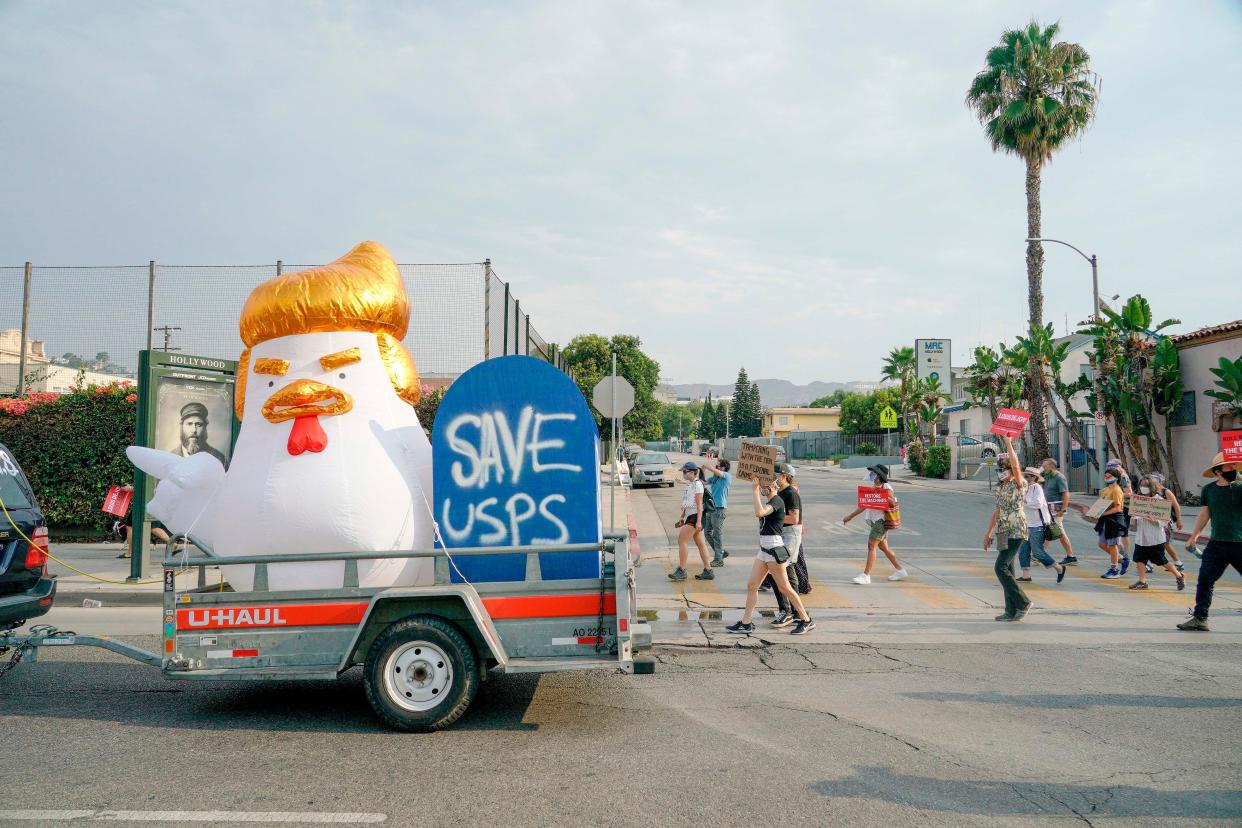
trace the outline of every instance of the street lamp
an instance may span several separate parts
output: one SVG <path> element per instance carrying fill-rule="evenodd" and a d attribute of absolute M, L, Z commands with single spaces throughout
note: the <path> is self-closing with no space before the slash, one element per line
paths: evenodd
<path fill-rule="evenodd" d="M 1100 317 L 1100 301 L 1098 279 L 1098 258 L 1094 254 L 1089 256 L 1077 247 L 1064 241 L 1050 238 L 1027 238 L 1026 242 L 1048 242 L 1057 243 L 1072 249 L 1089 262 L 1092 268 L 1093 287 L 1094 321 L 1098 322 Z"/>

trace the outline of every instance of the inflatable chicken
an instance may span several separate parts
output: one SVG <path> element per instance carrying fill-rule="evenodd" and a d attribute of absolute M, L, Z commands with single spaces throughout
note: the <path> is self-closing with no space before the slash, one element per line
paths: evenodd
<path fill-rule="evenodd" d="M 200 453 L 187 458 L 134 446 L 127 451 L 132 463 L 161 480 L 148 510 L 176 533 L 191 532 L 221 556 L 421 549 L 432 548 L 432 451 L 414 410 L 420 387 L 414 363 L 401 341 L 408 327 L 409 303 L 398 268 L 384 247 L 366 241 L 329 266 L 277 276 L 255 288 L 244 306 L 239 327 L 245 347 L 238 364 L 234 404 L 241 426 L 227 473 L 217 459 Z M 277 590 L 341 587 L 344 563 L 282 563 L 269 567 L 269 588 Z M 431 559 L 358 562 L 360 586 L 416 585 L 433 582 Z M 239 592 L 253 588 L 252 566 L 225 567 L 226 577 Z"/>

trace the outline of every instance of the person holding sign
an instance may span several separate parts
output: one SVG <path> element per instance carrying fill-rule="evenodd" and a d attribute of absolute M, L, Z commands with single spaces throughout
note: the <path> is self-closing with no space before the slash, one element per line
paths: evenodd
<path fill-rule="evenodd" d="M 1167 556 L 1179 572 L 1184 572 L 1184 566 L 1172 543 L 1172 534 L 1174 523 L 1179 531 L 1183 529 L 1182 515 L 1180 503 L 1172 490 L 1165 486 L 1165 477 L 1157 472 L 1153 472 L 1148 475 L 1153 496 L 1170 501 L 1171 506 L 1170 510 L 1171 518 L 1165 525 L 1165 541 L 1164 548 Z M 1141 494 L 1145 495 L 1149 493 L 1139 490 Z"/>
<path fill-rule="evenodd" d="M 1149 513 L 1160 510 L 1148 508 L 1149 495 L 1154 489 L 1150 474 L 1139 481 L 1139 496 L 1131 500 L 1131 518 L 1134 523 L 1134 547 L 1133 552 L 1137 581 L 1130 586 L 1131 590 L 1148 590 L 1146 565 L 1163 566 L 1176 578 L 1178 591 L 1185 589 L 1185 578 L 1166 557 L 1164 548 L 1169 520 Z M 1158 506 L 1169 506 L 1168 502 L 1161 499 L 1150 498 L 1150 502 Z"/>
<path fill-rule="evenodd" d="M 1203 551 L 1196 592 L 1196 600 L 1192 617 L 1177 627 L 1183 631 L 1209 631 L 1207 621 L 1215 584 L 1230 565 L 1242 574 L 1242 482 L 1239 478 L 1239 467 L 1242 463 L 1226 463 L 1223 451 L 1217 454 L 1202 476 L 1214 479 L 1201 490 L 1202 507 L 1188 542 L 1188 547 L 1197 544 L 1209 520 L 1212 524 L 1210 540 Z"/>
<path fill-rule="evenodd" d="M 747 595 L 744 612 L 740 621 L 726 627 L 727 632 L 738 634 L 752 634 L 756 629 L 751 620 L 757 605 L 759 585 L 769 574 L 774 580 L 777 588 L 795 610 L 798 620 L 791 634 L 803 635 L 814 629 L 816 625 L 805 609 L 798 594 L 789 583 L 786 570 L 790 559 L 790 552 L 784 544 L 783 531 L 785 527 L 786 511 L 784 501 L 771 481 L 752 480 L 754 513 L 760 520 L 759 548 L 747 585 Z"/>
<path fill-rule="evenodd" d="M 1110 556 L 1110 567 L 1101 577 L 1105 579 L 1115 579 L 1125 575 L 1130 565 L 1130 558 L 1121 551 L 1122 537 L 1129 519 L 1124 515 L 1126 496 L 1121 484 L 1123 473 L 1118 467 L 1106 467 L 1104 478 L 1105 487 L 1100 493 L 1100 500 L 1109 502 L 1106 509 L 1099 515 L 1095 526 L 1099 548 Z"/>
<path fill-rule="evenodd" d="M 1005 622 L 1019 621 L 1024 617 L 1031 603 L 1015 579 L 1013 572 L 1013 564 L 1021 546 L 1028 536 L 1027 523 L 1024 512 L 1025 494 L 1028 484 L 1020 469 L 1019 461 L 1010 435 L 1005 433 L 1002 437 L 1008 452 L 997 459 L 997 473 L 996 506 L 991 515 L 983 541 L 983 551 L 988 552 L 995 536 L 997 543 L 997 556 L 994 566 L 994 571 L 1004 593 L 1005 611 L 994 620 Z"/>
<path fill-rule="evenodd" d="M 862 585 L 871 584 L 871 572 L 875 564 L 877 547 L 883 552 L 895 570 L 889 577 L 889 581 L 898 581 L 907 577 L 907 571 L 896 557 L 888 543 L 887 536 L 889 528 L 886 514 L 899 507 L 889 479 L 889 468 L 883 464 L 877 464 L 868 468 L 870 485 L 874 489 L 880 489 L 887 492 L 887 501 L 882 508 L 872 507 L 861 502 L 855 510 L 843 518 L 843 524 L 847 524 L 858 515 L 865 513 L 869 529 L 867 545 L 867 556 L 863 572 L 853 578 L 853 583 Z"/>
<path fill-rule="evenodd" d="M 695 580 L 714 580 L 714 574 L 711 570 L 700 519 L 704 512 L 704 486 L 700 479 L 698 466 L 692 462 L 687 462 L 680 468 L 686 484 L 681 506 L 681 517 L 674 526 L 679 529 L 678 542 L 679 563 L 676 570 L 667 576 L 674 581 L 686 581 L 687 575 L 685 568 L 688 561 L 688 543 L 693 539 L 703 566 L 702 573 L 695 575 Z"/>

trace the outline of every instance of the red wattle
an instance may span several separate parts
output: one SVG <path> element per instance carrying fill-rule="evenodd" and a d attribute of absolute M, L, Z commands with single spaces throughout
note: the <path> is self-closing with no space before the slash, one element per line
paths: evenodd
<path fill-rule="evenodd" d="M 288 439 L 287 448 L 289 453 L 296 456 L 306 451 L 317 453 L 323 451 L 328 441 L 326 433 L 318 422 L 318 415 L 305 415 L 295 419 Z"/>

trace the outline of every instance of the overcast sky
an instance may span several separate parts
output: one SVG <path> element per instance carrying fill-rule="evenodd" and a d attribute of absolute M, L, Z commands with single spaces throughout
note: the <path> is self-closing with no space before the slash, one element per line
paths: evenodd
<path fill-rule="evenodd" d="M 1043 231 L 1099 254 L 1103 294 L 1148 295 L 1159 317 L 1180 317 L 1186 330 L 1239 317 L 1242 236 L 1239 232 L 1242 6 L 1239 2 L 669 3 L 69 3 L 0 1 L 0 264 L 244 264 L 330 261 L 364 238 L 380 240 L 403 262 L 493 261 L 545 338 L 563 343 L 578 332 L 636 333 L 673 381 L 731 382 L 741 364 L 754 376 L 806 381 L 875 379 L 884 353 L 919 336 L 953 338 L 955 365 L 968 362 L 969 348 L 1020 332 L 1026 312 L 1022 162 L 992 152 L 962 97 L 987 50 L 1008 26 L 1061 19 L 1063 37 L 1083 44 L 1103 82 L 1098 119 L 1086 136 L 1058 154 L 1044 172 Z M 1090 267 L 1069 249 L 1047 248 L 1046 315 L 1061 330 L 1090 313 Z"/>

